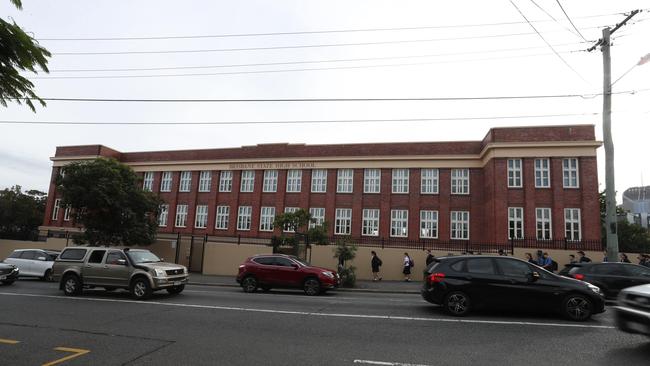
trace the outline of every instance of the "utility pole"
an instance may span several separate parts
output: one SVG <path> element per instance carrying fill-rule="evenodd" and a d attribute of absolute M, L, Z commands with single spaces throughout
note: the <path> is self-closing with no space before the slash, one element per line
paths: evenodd
<path fill-rule="evenodd" d="M 606 188 L 605 194 L 606 206 L 606 222 L 607 256 L 608 260 L 614 262 L 618 261 L 618 241 L 617 228 L 616 205 L 616 197 L 614 167 L 614 147 L 611 129 L 611 94 L 612 90 L 611 81 L 610 35 L 624 25 L 635 15 L 641 11 L 635 9 L 620 23 L 616 25 L 612 30 L 608 26 L 602 30 L 602 37 L 595 45 L 588 49 L 589 53 L 600 46 L 603 56 L 603 71 L 604 75 L 603 84 L 603 135 L 605 152 Z"/>

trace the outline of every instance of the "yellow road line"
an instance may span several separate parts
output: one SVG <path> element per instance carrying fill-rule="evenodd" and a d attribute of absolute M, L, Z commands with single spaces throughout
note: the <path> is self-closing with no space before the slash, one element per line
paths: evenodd
<path fill-rule="evenodd" d="M 8 339 L 4 339 L 0 338 L 0 343 L 3 344 L 11 344 L 11 345 L 20 343 L 20 341 Z"/>
<path fill-rule="evenodd" d="M 41 366 L 51 366 L 56 365 L 61 363 L 81 356 L 86 354 L 90 352 L 90 350 L 70 348 L 64 347 L 58 347 L 53 349 L 57 351 L 68 352 L 72 352 L 73 354 L 44 364 Z"/>

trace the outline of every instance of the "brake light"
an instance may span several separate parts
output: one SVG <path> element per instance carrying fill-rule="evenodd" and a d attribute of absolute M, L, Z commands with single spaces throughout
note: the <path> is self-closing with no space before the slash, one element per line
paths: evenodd
<path fill-rule="evenodd" d="M 584 280 L 584 276 L 585 277 L 583 274 L 575 274 L 572 276 L 576 279 L 580 280 Z"/>
<path fill-rule="evenodd" d="M 445 274 L 443 273 L 432 273 L 428 278 L 428 280 L 430 284 L 435 283 L 439 283 L 443 281 L 445 277 Z"/>

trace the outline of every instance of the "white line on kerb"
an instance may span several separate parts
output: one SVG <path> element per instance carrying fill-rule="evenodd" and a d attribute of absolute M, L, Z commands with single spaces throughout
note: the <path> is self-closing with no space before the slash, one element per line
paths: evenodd
<path fill-rule="evenodd" d="M 145 305 L 152 305 L 172 307 L 206 309 L 230 311 L 250 312 L 308 316 L 368 319 L 412 321 L 451 323 L 463 323 L 505 325 L 541 326 L 554 327 L 579 328 L 614 329 L 613 326 L 560 323 L 526 322 L 510 321 L 499 321 L 467 319 L 439 318 L 416 317 L 381 315 L 348 314 L 342 313 L 325 313 L 269 309 L 251 308 L 210 305 L 188 304 L 165 302 L 116 299 L 109 299 L 82 297 L 74 297 L 20 293 L 4 292 L 0 292 L 0 295 L 58 299 L 95 302 L 112 302 Z"/>
<path fill-rule="evenodd" d="M 391 362 L 380 361 L 362 360 L 354 360 L 354 362 L 352 363 L 359 364 L 368 364 L 372 365 L 391 366 L 428 366 L 430 365 L 418 364 L 405 363 Z"/>

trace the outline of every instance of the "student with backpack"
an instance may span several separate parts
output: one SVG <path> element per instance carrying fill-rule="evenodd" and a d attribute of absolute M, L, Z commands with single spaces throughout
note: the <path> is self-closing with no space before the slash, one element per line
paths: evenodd
<path fill-rule="evenodd" d="M 409 282 L 411 281 L 411 268 L 414 267 L 414 263 L 410 256 L 405 251 L 404 256 L 405 254 L 403 265 L 403 273 L 405 277 L 404 281 Z"/>
<path fill-rule="evenodd" d="M 371 261 L 371 265 L 373 276 L 373 281 L 379 281 L 383 278 L 379 275 L 380 267 L 383 263 L 375 251 L 371 251 L 372 257 Z"/>

